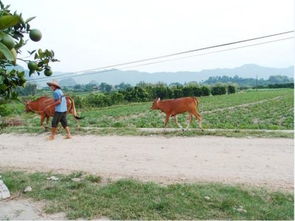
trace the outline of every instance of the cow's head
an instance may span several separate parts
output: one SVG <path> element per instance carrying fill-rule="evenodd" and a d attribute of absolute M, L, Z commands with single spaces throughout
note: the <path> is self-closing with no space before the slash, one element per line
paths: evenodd
<path fill-rule="evenodd" d="M 160 101 L 160 98 L 156 98 L 158 99 L 155 99 L 152 105 L 151 109 L 156 110 L 154 109 L 159 109 L 159 106 L 158 105 Z"/>
<path fill-rule="evenodd" d="M 28 112 L 32 112 L 31 108 L 30 107 L 30 102 L 32 101 L 26 101 L 25 104 L 25 111 Z"/>

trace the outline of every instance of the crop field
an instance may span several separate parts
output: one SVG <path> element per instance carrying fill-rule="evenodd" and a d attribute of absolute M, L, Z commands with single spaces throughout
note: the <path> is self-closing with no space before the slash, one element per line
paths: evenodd
<path fill-rule="evenodd" d="M 266 90 L 251 90 L 229 95 L 212 96 L 199 98 L 200 102 L 199 110 L 203 118 L 203 129 L 255 129 L 278 130 L 293 130 L 294 114 L 293 116 L 294 100 L 294 90 L 290 89 L 270 89 Z M 166 115 L 159 111 L 150 109 L 152 101 L 142 103 L 132 103 L 99 108 L 83 108 L 78 109 L 78 113 L 85 118 L 79 122 L 82 128 L 116 128 L 121 129 L 144 128 L 163 128 L 163 121 Z M 24 113 L 24 108 L 22 104 L 11 104 L 12 113 L 9 117 L 16 117 L 21 119 L 25 127 L 30 128 L 39 126 L 40 119 L 38 115 L 31 113 Z M 183 114 L 177 118 L 184 128 L 187 123 L 188 114 Z M 72 116 L 68 116 L 69 123 L 72 128 L 75 128 L 77 124 Z M 167 128 L 176 128 L 177 126 L 172 117 L 168 124 Z M 198 128 L 198 125 L 194 119 L 190 128 Z M 8 130 L 17 130 L 17 126 Z"/>

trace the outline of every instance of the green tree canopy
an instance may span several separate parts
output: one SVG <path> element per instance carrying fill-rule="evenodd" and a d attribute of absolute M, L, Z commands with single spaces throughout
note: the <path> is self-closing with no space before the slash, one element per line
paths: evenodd
<path fill-rule="evenodd" d="M 30 51 L 25 55 L 21 54 L 23 47 L 28 43 L 32 41 L 38 41 L 43 37 L 40 31 L 36 29 L 31 29 L 30 22 L 36 17 L 31 17 L 25 20 L 22 16 L 23 15 L 16 12 L 11 12 L 9 8 L 11 6 L 6 6 L 0 1 L 0 100 L 5 100 L 17 97 L 17 92 L 15 89 L 20 86 L 22 87 L 26 84 L 25 72 L 17 67 L 18 63 L 21 62 L 25 63 L 29 70 L 29 75 L 36 73 L 39 75 L 43 73 L 46 76 L 50 76 L 52 73 L 49 63 L 57 61 L 54 57 L 54 52 L 51 50 L 43 50 L 41 49 Z M 20 57 L 24 55 L 26 59 Z"/>

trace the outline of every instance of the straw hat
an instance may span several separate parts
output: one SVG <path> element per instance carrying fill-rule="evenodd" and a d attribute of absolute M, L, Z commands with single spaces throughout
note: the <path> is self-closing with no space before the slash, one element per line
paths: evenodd
<path fill-rule="evenodd" d="M 54 86 L 60 89 L 61 88 L 57 81 L 53 81 L 51 82 L 47 82 L 47 85 L 50 86 Z"/>

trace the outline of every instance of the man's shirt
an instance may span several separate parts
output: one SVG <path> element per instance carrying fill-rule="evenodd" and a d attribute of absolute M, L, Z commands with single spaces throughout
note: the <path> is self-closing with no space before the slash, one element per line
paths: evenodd
<path fill-rule="evenodd" d="M 53 96 L 55 101 L 60 100 L 61 100 L 61 103 L 60 104 L 55 106 L 55 111 L 58 112 L 65 112 L 67 111 L 67 107 L 66 98 L 65 98 L 63 93 L 61 89 L 56 89 L 55 91 L 54 89 Z"/>

